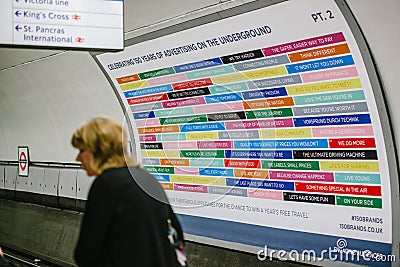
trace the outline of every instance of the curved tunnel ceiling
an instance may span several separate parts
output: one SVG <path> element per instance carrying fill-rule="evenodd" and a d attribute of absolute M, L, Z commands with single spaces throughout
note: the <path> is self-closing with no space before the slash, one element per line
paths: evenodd
<path fill-rule="evenodd" d="M 136 1 L 124 1 L 124 33 L 131 33 L 135 31 L 144 32 L 148 32 L 154 30 L 154 24 L 161 24 L 165 25 L 168 21 L 173 20 L 175 24 L 178 17 L 182 17 L 182 20 L 187 20 L 187 13 L 204 13 L 208 9 L 214 6 L 223 4 L 225 5 L 234 6 L 242 4 L 245 2 L 251 2 L 255 0 L 248 1 L 228 0 L 223 1 L 213 0 L 188 1 L 188 2 L 176 0 L 167 5 L 163 5 L 162 9 L 157 7 L 157 5 L 149 5 L 148 1 L 142 0 Z M 59 53 L 65 50 L 56 50 L 24 48 L 6 48 L 0 47 L 0 71 L 45 58 Z"/>

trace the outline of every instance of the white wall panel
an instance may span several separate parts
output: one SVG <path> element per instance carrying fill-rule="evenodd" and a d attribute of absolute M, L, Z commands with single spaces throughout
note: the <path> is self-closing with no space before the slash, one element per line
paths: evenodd
<path fill-rule="evenodd" d="M 36 167 L 31 167 L 30 169 L 28 187 L 28 191 L 34 193 L 43 194 L 44 190 L 44 180 L 45 170 L 44 168 Z"/>
<path fill-rule="evenodd" d="M 56 196 L 58 195 L 58 190 L 59 178 L 60 170 L 58 169 L 51 169 L 47 168 L 45 169 L 44 178 L 44 188 L 43 193 L 47 195 L 51 195 Z"/>
<path fill-rule="evenodd" d="M 19 191 L 29 192 L 42 194 L 43 192 L 44 178 L 44 168 L 36 167 L 30 167 L 29 170 L 29 176 L 27 177 L 17 175 L 16 182 L 16 190 Z"/>
<path fill-rule="evenodd" d="M 95 178 L 95 177 L 92 176 L 92 177 L 87 176 L 85 171 L 83 170 L 79 170 L 77 176 L 77 199 L 86 200 L 87 198 L 90 187 L 93 182 Z"/>
<path fill-rule="evenodd" d="M 3 188 L 10 190 L 15 190 L 16 186 L 17 168 L 17 166 L 5 166 L 5 187 Z"/>
<path fill-rule="evenodd" d="M 30 179 L 31 173 L 29 173 L 29 176 L 19 176 L 17 173 L 16 179 L 16 183 L 15 190 L 18 191 L 29 192 L 30 190 Z M 32 167 L 30 167 L 29 171 L 31 171 Z"/>
<path fill-rule="evenodd" d="M 5 183 L 4 175 L 5 169 L 4 171 L 5 166 L 0 166 L 0 189 L 4 189 Z"/>
<path fill-rule="evenodd" d="M 61 169 L 60 172 L 58 190 L 59 194 L 58 194 L 60 197 L 75 198 L 77 197 L 76 182 L 77 184 L 77 170 Z"/>

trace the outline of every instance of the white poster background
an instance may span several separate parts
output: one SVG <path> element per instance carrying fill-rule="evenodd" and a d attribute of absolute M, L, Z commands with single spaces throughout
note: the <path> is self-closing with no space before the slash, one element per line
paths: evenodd
<path fill-rule="evenodd" d="M 381 178 L 382 202 L 382 209 L 367 208 L 280 201 L 274 200 L 238 197 L 175 191 L 167 191 L 168 195 L 177 213 L 225 220 L 292 230 L 346 237 L 364 240 L 391 243 L 392 237 L 390 185 L 386 151 L 377 108 L 372 90 L 365 66 L 358 47 L 351 31 L 341 12 L 333 0 L 293 0 L 261 9 L 186 30 L 127 47 L 123 52 L 102 54 L 97 57 L 109 76 L 114 82 L 116 88 L 120 88 L 116 78 L 177 65 L 268 47 L 338 32 L 342 32 L 349 47 L 359 75 L 368 106 L 371 118 L 378 155 Z M 252 29 L 269 25 L 272 31 L 270 34 L 222 45 L 208 46 L 203 49 L 157 59 L 116 69 L 107 67 L 113 63 L 153 54 L 177 47 L 213 39 L 225 35 Z M 383 224 L 365 223 L 367 226 L 383 228 L 383 233 L 375 233 L 340 229 L 338 224 L 355 224 L 351 219 L 352 215 L 383 218 Z M 227 208 L 205 207 L 200 204 L 214 202 L 249 206 L 251 211 L 244 211 Z M 315 22 L 311 15 L 321 11 L 323 15 L 327 10 L 331 11 L 334 18 Z M 182 207 L 184 200 L 191 200 L 195 207 Z M 268 209 L 269 213 L 254 212 L 252 207 Z M 292 216 L 292 210 L 306 215 L 302 217 Z M 132 114 L 128 111 L 133 126 L 135 124 Z M 131 111 L 126 101 L 124 101 L 126 110 Z M 126 99 L 124 94 L 119 90 L 122 99 Z M 136 142 L 139 142 L 138 136 L 135 136 Z M 279 210 L 277 215 L 273 210 Z"/>

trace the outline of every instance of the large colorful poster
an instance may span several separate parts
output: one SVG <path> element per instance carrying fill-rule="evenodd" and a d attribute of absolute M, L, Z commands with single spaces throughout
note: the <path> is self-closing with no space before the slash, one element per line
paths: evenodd
<path fill-rule="evenodd" d="M 334 261 L 324 250 L 339 254 L 348 252 L 356 258 L 339 260 L 359 264 L 386 265 L 390 262 L 379 257 L 391 254 L 392 231 L 390 185 L 386 151 L 376 103 L 364 62 L 354 37 L 341 11 L 333 0 L 297 0 L 285 2 L 127 47 L 124 52 L 100 54 L 97 58 L 117 88 L 134 126 L 135 138 L 140 145 L 139 157 L 144 167 L 156 177 L 164 187 L 188 234 L 263 248 L 301 251 L 308 250 L 316 251 L 316 256 Z"/>

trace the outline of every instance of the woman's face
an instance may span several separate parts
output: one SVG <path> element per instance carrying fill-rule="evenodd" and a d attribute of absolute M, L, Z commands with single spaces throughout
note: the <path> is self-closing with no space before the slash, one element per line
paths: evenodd
<path fill-rule="evenodd" d="M 81 163 L 82 165 L 84 170 L 86 171 L 88 176 L 92 176 L 96 175 L 96 173 L 93 169 L 92 167 L 93 161 L 93 153 L 88 149 L 84 147 L 80 147 L 82 148 L 79 148 L 79 152 L 77 156 L 76 161 L 82 162 Z"/>

